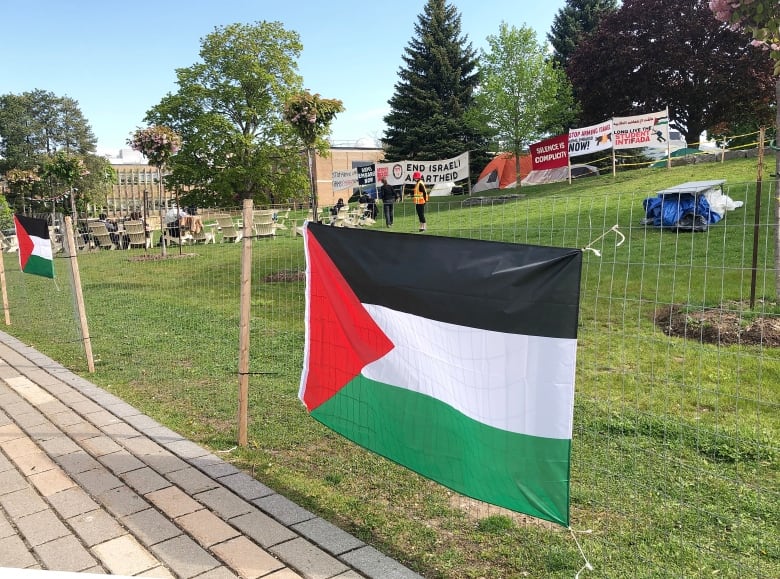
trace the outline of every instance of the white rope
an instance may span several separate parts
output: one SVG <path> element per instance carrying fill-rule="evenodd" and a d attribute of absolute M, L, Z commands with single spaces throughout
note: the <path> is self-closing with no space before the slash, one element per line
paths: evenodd
<path fill-rule="evenodd" d="M 570 527 L 568 527 L 580 553 L 585 563 L 578 571 L 575 576 L 575 579 L 579 579 L 581 572 L 586 569 L 593 572 L 594 568 L 588 560 L 583 551 L 577 538 L 574 530 Z M 577 531 L 584 534 L 588 534 L 592 533 L 592 529 L 588 529 L 584 531 Z"/>
<path fill-rule="evenodd" d="M 600 251 L 592 247 L 591 246 L 602 239 L 611 232 L 613 232 L 620 237 L 619 242 L 614 247 L 618 247 L 624 243 L 626 238 L 619 230 L 619 225 L 615 223 L 615 225 L 598 237 L 590 242 L 587 246 L 582 249 L 583 252 L 588 251 L 592 251 L 597 257 L 601 257 Z"/>

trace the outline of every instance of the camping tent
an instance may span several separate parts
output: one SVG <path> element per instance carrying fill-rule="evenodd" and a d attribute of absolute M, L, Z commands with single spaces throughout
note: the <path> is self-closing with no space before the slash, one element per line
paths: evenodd
<path fill-rule="evenodd" d="M 539 170 L 531 171 L 528 176 L 523 179 L 522 185 L 532 185 L 558 182 L 568 180 L 569 176 L 569 166 L 553 169 Z M 573 164 L 571 167 L 571 175 L 573 179 L 589 176 L 594 176 L 599 174 L 598 168 L 592 165 L 580 164 Z"/>
<path fill-rule="evenodd" d="M 688 156 L 693 155 L 700 155 L 705 152 L 701 150 L 696 148 L 682 148 L 671 152 L 670 155 L 671 158 L 676 158 Z M 667 159 L 665 155 L 661 161 L 657 161 L 650 165 L 651 168 L 667 168 Z"/>
<path fill-rule="evenodd" d="M 510 153 L 501 153 L 488 163 L 481 173 L 478 180 L 472 189 L 473 193 L 494 189 L 503 189 L 515 186 L 517 179 L 515 161 L 515 156 Z M 531 160 L 530 155 L 524 155 L 520 157 L 520 166 L 521 178 L 526 177 L 531 170 Z"/>
<path fill-rule="evenodd" d="M 429 196 L 442 196 L 463 194 L 463 186 L 457 184 L 453 182 L 434 183 L 433 187 L 429 187 Z"/>

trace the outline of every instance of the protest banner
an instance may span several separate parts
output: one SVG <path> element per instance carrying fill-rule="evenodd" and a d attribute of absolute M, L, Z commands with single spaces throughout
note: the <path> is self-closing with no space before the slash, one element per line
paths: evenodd
<path fill-rule="evenodd" d="M 410 184 L 414 182 L 413 178 L 414 172 L 420 172 L 425 183 L 432 184 L 460 181 L 469 178 L 469 154 L 466 152 L 456 157 L 448 159 L 431 161 L 417 161 L 405 160 L 392 163 L 376 163 L 376 180 L 387 178 L 388 184 L 395 185 Z"/>

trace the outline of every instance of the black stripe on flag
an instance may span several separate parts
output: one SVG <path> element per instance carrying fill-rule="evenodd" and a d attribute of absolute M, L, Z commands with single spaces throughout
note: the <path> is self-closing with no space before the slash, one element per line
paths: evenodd
<path fill-rule="evenodd" d="M 49 239 L 49 233 L 47 220 L 28 217 L 16 213 L 15 216 L 28 235 L 34 237 L 41 239 Z"/>
<path fill-rule="evenodd" d="M 333 227 L 309 222 L 307 228 L 324 249 L 362 303 L 373 304 L 447 323 L 500 332 L 560 338 L 576 338 L 577 332 L 582 250 L 424 235 L 401 234 Z"/>

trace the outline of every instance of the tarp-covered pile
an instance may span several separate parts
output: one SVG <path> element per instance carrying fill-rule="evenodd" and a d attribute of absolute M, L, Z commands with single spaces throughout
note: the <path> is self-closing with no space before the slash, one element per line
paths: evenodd
<path fill-rule="evenodd" d="M 657 197 L 647 198 L 642 202 L 646 213 L 642 224 L 651 224 L 657 227 L 670 228 L 682 231 L 706 231 L 709 225 L 716 223 L 725 217 L 725 212 L 742 206 L 743 202 L 736 202 L 722 192 L 722 185 L 725 180 L 712 180 L 686 183 L 658 192 Z"/>

